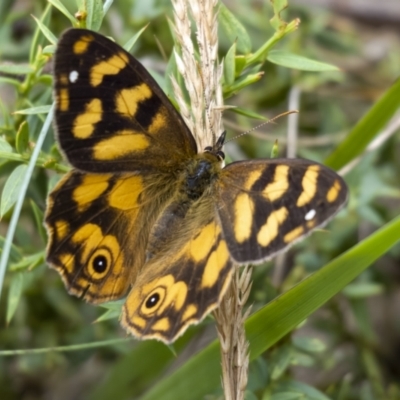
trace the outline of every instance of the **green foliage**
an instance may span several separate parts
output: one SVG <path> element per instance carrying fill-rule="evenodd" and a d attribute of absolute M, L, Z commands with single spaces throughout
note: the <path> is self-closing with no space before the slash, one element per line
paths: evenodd
<path fill-rule="evenodd" d="M 253 312 L 246 325 L 251 360 L 246 399 L 333 399 L 337 400 L 400 399 L 398 348 L 400 317 L 390 308 L 399 291 L 398 267 L 400 250 L 395 244 L 400 238 L 399 142 L 396 136 L 386 136 L 381 145 L 362 155 L 399 108 L 400 91 L 396 70 L 388 65 L 400 65 L 398 52 L 391 52 L 391 60 L 382 59 L 366 65 L 370 70 L 345 72 L 356 54 L 361 62 L 362 31 L 353 22 L 333 13 L 293 7 L 287 0 L 256 2 L 248 0 L 219 6 L 220 58 L 224 60 L 223 91 L 227 104 L 236 106 L 225 113 L 228 135 L 243 131 L 286 110 L 286 100 L 293 85 L 302 91 L 299 127 L 298 154 L 340 168 L 362 156 L 345 174 L 351 193 L 349 205 L 328 227 L 328 232 L 318 232 L 294 248 L 279 262 L 258 266 L 255 270 L 251 300 Z M 119 339 L 118 302 L 95 308 L 69 296 L 58 278 L 44 263 L 46 236 L 42 223 L 47 193 L 68 167 L 63 161 L 53 138 L 51 60 L 57 39 L 63 30 L 72 26 L 85 26 L 112 36 L 138 57 L 146 56 L 157 79 L 169 94 L 173 93 L 170 76 L 174 75 L 183 88 L 172 53 L 173 39 L 165 13 L 171 18 L 171 7 L 168 1 L 157 0 L 142 2 L 135 0 L 120 2 L 51 0 L 27 3 L 17 13 L 9 0 L 0 3 L 0 36 L 3 44 L 0 55 L 0 213 L 1 223 L 0 302 L 0 399 L 59 397 L 67 381 L 72 388 L 78 378 L 82 387 L 76 397 L 98 399 L 118 398 L 167 399 L 221 399 L 219 347 L 212 318 L 192 328 L 170 348 L 156 342 Z M 229 159 L 282 156 L 286 148 L 286 122 L 281 118 L 278 125 L 267 125 L 267 133 L 247 135 L 226 145 Z M 377 316 L 386 333 L 376 329 Z M 369 76 L 377 83 L 372 92 Z M 29 393 L 32 380 L 37 394 Z M 207 344 L 197 345 L 201 337 Z"/>

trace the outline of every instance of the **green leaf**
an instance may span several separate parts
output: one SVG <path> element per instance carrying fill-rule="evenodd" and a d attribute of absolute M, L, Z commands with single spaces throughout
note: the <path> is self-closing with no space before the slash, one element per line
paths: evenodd
<path fill-rule="evenodd" d="M 34 16 L 32 15 L 40 30 L 43 34 L 53 46 L 54 45 L 57 43 L 57 39 L 56 37 L 45 24 L 38 19 Z"/>
<path fill-rule="evenodd" d="M 292 348 L 288 346 L 282 346 L 282 347 L 278 349 L 276 354 L 274 354 L 274 362 L 275 360 L 273 367 L 272 367 L 270 376 L 272 380 L 277 380 L 282 377 L 282 376 L 287 369 L 289 367 L 292 356 Z"/>
<path fill-rule="evenodd" d="M 13 275 L 11 281 L 8 296 L 6 318 L 7 326 L 11 321 L 11 320 L 14 315 L 16 310 L 22 293 L 23 285 L 23 273 L 17 273 Z"/>
<path fill-rule="evenodd" d="M 348 297 L 354 299 L 360 299 L 384 293 L 384 285 L 372 282 L 357 282 L 349 285 L 343 290 L 343 294 Z"/>
<path fill-rule="evenodd" d="M 223 73 L 224 81 L 227 85 L 231 85 L 234 83 L 236 70 L 235 62 L 236 50 L 236 42 L 235 42 L 228 51 L 224 59 L 223 66 Z"/>
<path fill-rule="evenodd" d="M 326 350 L 326 346 L 325 345 L 321 340 L 317 338 L 303 337 L 295 336 L 292 340 L 294 346 L 298 349 L 307 352 L 315 353 L 322 352 Z"/>
<path fill-rule="evenodd" d="M 101 304 L 101 307 L 107 309 L 107 311 L 95 320 L 94 323 L 102 322 L 102 321 L 110 319 L 117 318 L 120 316 L 121 312 L 122 305 L 125 303 L 125 300 L 119 300 L 117 301 L 113 301 Z"/>
<path fill-rule="evenodd" d="M 57 0 L 48 0 L 48 2 L 56 8 L 69 19 L 73 26 L 75 26 L 77 25 L 77 21 L 76 19 L 68 10 L 62 3 L 61 1 Z"/>
<path fill-rule="evenodd" d="M 12 243 L 21 211 L 28 186 L 35 166 L 38 160 L 39 155 L 48 131 L 54 116 L 54 105 L 53 105 L 42 127 L 37 139 L 35 147 L 30 158 L 29 163 L 26 169 L 26 173 L 20 185 L 20 190 L 17 202 L 9 224 L 0 259 L 0 298 L 1 296 L 1 291 L 3 287 L 4 277 L 9 261 L 10 252 L 12 249 Z"/>
<path fill-rule="evenodd" d="M 239 53 L 246 54 L 250 53 L 251 49 L 251 41 L 249 36 L 246 30 L 239 20 L 231 13 L 225 5 L 221 1 L 219 8 L 218 19 L 221 26 L 228 38 L 232 43 L 237 42 L 237 50 Z"/>
<path fill-rule="evenodd" d="M 18 153 L 22 154 L 27 150 L 29 142 L 29 126 L 27 122 L 28 121 L 24 121 L 20 124 L 16 137 L 16 149 Z"/>
<path fill-rule="evenodd" d="M 21 82 L 19 80 L 2 76 L 0 76 L 0 82 L 1 82 L 5 83 L 10 84 L 18 88 L 19 86 L 20 88 Z"/>
<path fill-rule="evenodd" d="M 232 107 L 228 109 L 228 110 L 238 114 L 241 115 L 251 118 L 260 120 L 264 121 L 268 121 L 268 119 L 264 116 L 255 112 L 241 108 L 242 107 Z"/>
<path fill-rule="evenodd" d="M 45 43 L 43 36 L 41 35 L 42 31 L 41 31 L 39 26 L 37 26 L 34 33 L 30 48 L 29 62 L 32 64 L 35 64 L 38 54 L 40 55 L 41 49 Z M 50 25 L 50 21 L 51 13 L 52 9 L 51 4 L 47 4 L 47 5 L 40 19 L 41 23 L 46 26 Z"/>
<path fill-rule="evenodd" d="M 262 77 L 264 73 L 263 71 L 252 74 L 253 73 L 243 76 L 235 81 L 233 85 L 230 85 L 223 88 L 224 92 L 224 98 L 227 98 L 231 96 L 245 87 L 246 87 L 254 83 L 259 81 Z"/>
<path fill-rule="evenodd" d="M 42 114 L 46 114 L 50 111 L 51 107 L 51 105 L 43 105 L 41 106 L 31 107 L 31 108 L 15 111 L 14 114 L 29 115 Z"/>
<path fill-rule="evenodd" d="M 11 262 L 19 262 L 21 259 L 22 261 L 23 256 L 19 249 L 19 248 L 12 244 L 11 244 L 9 257 Z M 0 253 L 4 252 L 3 251 L 5 240 L 5 238 L 1 236 L 0 237 Z"/>
<path fill-rule="evenodd" d="M 102 0 L 80 0 L 81 6 L 79 7 L 80 11 L 86 11 L 86 28 L 94 31 L 98 31 L 100 29 L 102 21 L 104 16 L 103 9 L 103 4 Z"/>
<path fill-rule="evenodd" d="M 292 330 L 319 307 L 341 290 L 365 269 L 385 253 L 400 240 L 400 216 L 399 216 L 358 244 L 326 265 L 322 269 L 311 275 L 290 290 L 276 298 L 251 316 L 246 323 L 247 338 L 250 344 L 250 360 L 254 359 Z M 193 399 L 202 398 L 219 387 L 221 374 L 218 342 L 214 341 L 207 347 L 192 357 L 188 362 L 152 387 L 140 400 L 148 400 L 158 399 L 169 400 L 187 399 L 187 393 L 191 393 Z M 197 384 L 202 381 L 202 385 Z"/>
<path fill-rule="evenodd" d="M 12 64 L 9 63 L 5 64 L 0 64 L 0 72 L 13 75 L 25 75 L 33 72 L 34 70 L 30 65 L 26 64 Z"/>
<path fill-rule="evenodd" d="M 40 251 L 40 252 L 30 255 L 24 257 L 20 260 L 16 262 L 11 263 L 9 269 L 11 271 L 17 271 L 22 269 L 25 270 L 31 270 L 33 269 L 44 262 L 45 256 L 45 255 L 44 251 Z"/>
<path fill-rule="evenodd" d="M 0 151 L 3 152 L 7 152 L 11 153 L 13 152 L 13 148 L 12 147 L 4 138 L 0 136 Z"/>
<path fill-rule="evenodd" d="M 400 104 L 400 79 L 398 79 L 371 108 L 349 133 L 337 148 L 325 161 L 326 165 L 336 170 L 341 168 L 363 152 L 367 146 L 372 140 L 388 122 L 399 108 Z"/>
<path fill-rule="evenodd" d="M 317 61 L 298 55 L 291 53 L 287 51 L 279 50 L 271 50 L 267 56 L 267 60 L 275 64 L 289 68 L 298 69 L 298 70 L 319 72 L 326 71 L 337 71 L 340 69 L 330 64 L 324 63 Z"/>
<path fill-rule="evenodd" d="M 123 47 L 126 51 L 130 52 L 132 48 L 138 39 L 146 29 L 147 28 L 149 24 L 147 24 L 141 29 L 127 42 L 125 44 Z"/>
<path fill-rule="evenodd" d="M 36 227 L 41 239 L 43 240 L 43 243 L 47 243 L 47 236 L 46 231 L 43 224 L 44 217 L 43 212 L 32 199 L 30 202 L 34 216 Z"/>
<path fill-rule="evenodd" d="M 246 66 L 247 60 L 246 62 L 246 57 L 241 55 L 236 55 L 235 60 L 235 77 L 239 77 L 243 70 Z"/>
<path fill-rule="evenodd" d="M 12 172 L 9 176 L 4 186 L 1 197 L 0 212 L 0 218 L 2 218 L 14 205 L 18 198 L 22 182 L 26 173 L 27 169 L 27 165 L 18 165 Z"/>
<path fill-rule="evenodd" d="M 105 15 L 111 6 L 113 2 L 113 0 L 106 0 L 104 3 L 103 8 L 103 12 Z"/>
<path fill-rule="evenodd" d="M 275 140 L 274 145 L 272 147 L 271 152 L 271 156 L 269 157 L 273 158 L 277 158 L 279 155 L 279 145 L 278 140 Z"/>

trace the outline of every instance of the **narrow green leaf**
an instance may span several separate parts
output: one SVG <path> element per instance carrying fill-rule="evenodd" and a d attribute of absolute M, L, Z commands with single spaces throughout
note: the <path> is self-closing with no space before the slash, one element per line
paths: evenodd
<path fill-rule="evenodd" d="M 119 318 L 119 317 L 121 313 L 121 308 L 118 309 L 120 310 L 113 310 L 109 309 L 94 321 L 93 322 L 93 323 L 97 323 L 102 322 L 106 320 Z"/>
<path fill-rule="evenodd" d="M 287 35 L 293 32 L 298 28 L 300 20 L 296 19 L 285 25 L 284 29 L 276 31 L 272 37 L 270 38 L 252 54 L 246 57 L 246 65 L 249 66 L 256 63 L 264 62 L 268 54 L 275 45 L 279 42 Z"/>
<path fill-rule="evenodd" d="M 104 16 L 103 9 L 103 4 L 102 0 L 84 0 L 82 3 L 87 14 L 86 17 L 86 27 L 94 31 L 98 31 L 100 29 L 102 21 Z"/>
<path fill-rule="evenodd" d="M 41 239 L 43 240 L 43 243 L 47 243 L 47 236 L 46 231 L 43 224 L 44 217 L 43 212 L 32 199 L 30 202 L 34 216 L 36 227 Z"/>
<path fill-rule="evenodd" d="M 278 140 L 275 140 L 274 144 L 271 150 L 271 158 L 277 158 L 279 155 L 279 145 Z"/>
<path fill-rule="evenodd" d="M 249 36 L 246 30 L 239 20 L 231 13 L 225 5 L 221 1 L 219 8 L 218 18 L 220 25 L 229 39 L 232 43 L 237 42 L 237 50 L 239 53 L 246 54 L 250 53 L 251 49 L 251 41 Z"/>
<path fill-rule="evenodd" d="M 348 297 L 354 299 L 360 299 L 384 293 L 385 287 L 381 284 L 370 282 L 357 282 L 349 285 L 343 290 L 343 294 Z"/>
<path fill-rule="evenodd" d="M 6 316 L 6 320 L 7 326 L 11 321 L 14 315 L 16 310 L 22 293 L 23 283 L 23 273 L 15 273 L 11 280 L 8 297 Z"/>
<path fill-rule="evenodd" d="M 53 55 L 55 53 L 56 45 L 48 45 L 43 48 L 42 53 L 44 55 Z"/>
<path fill-rule="evenodd" d="M 294 346 L 298 349 L 304 351 L 313 353 L 317 353 L 322 352 L 326 350 L 326 346 L 321 340 L 317 338 L 303 337 L 295 336 L 292 340 Z"/>
<path fill-rule="evenodd" d="M 247 117 L 264 121 L 265 121 L 269 120 L 264 116 L 255 112 L 241 108 L 242 107 L 232 107 L 228 110 L 241 115 L 245 116 Z"/>
<path fill-rule="evenodd" d="M 27 170 L 27 165 L 18 165 L 12 172 L 9 176 L 5 184 L 1 195 L 0 214 L 0 219 L 13 207 L 19 196 L 21 185 Z"/>
<path fill-rule="evenodd" d="M 51 105 L 42 105 L 44 106 L 31 107 L 31 108 L 15 111 L 14 114 L 29 115 L 42 114 L 46 114 L 50 111 L 51 107 Z"/>
<path fill-rule="evenodd" d="M 329 64 L 317 61 L 298 55 L 291 53 L 287 51 L 279 50 L 271 50 L 267 56 L 267 60 L 275 64 L 289 68 L 291 68 L 306 71 L 322 72 L 323 71 L 336 71 L 340 70 L 336 66 Z"/>
<path fill-rule="evenodd" d="M 77 25 L 77 21 L 76 19 L 68 10 L 62 3 L 61 1 L 57 0 L 48 0 L 48 2 L 56 8 L 69 19 L 73 26 L 75 26 Z"/>
<path fill-rule="evenodd" d="M 10 261 L 12 262 L 16 262 L 20 261 L 23 257 L 23 256 L 18 247 L 14 245 L 11 245 L 10 250 Z M 5 240 L 6 239 L 2 236 L 0 236 L 0 255 L 3 251 Z"/>
<path fill-rule="evenodd" d="M 388 122 L 393 116 L 400 106 L 400 79 L 398 79 L 383 95 L 371 108 L 355 126 L 337 148 L 325 161 L 325 164 L 336 170 L 341 168 L 363 152 L 368 145 L 372 140 Z"/>
<path fill-rule="evenodd" d="M 32 15 L 40 30 L 43 34 L 49 41 L 50 43 L 54 45 L 57 43 L 57 39 L 56 37 L 45 24 L 38 19 L 34 16 Z"/>
<path fill-rule="evenodd" d="M 3 286 L 4 278 L 9 260 L 10 252 L 12 249 L 12 243 L 17 225 L 22 208 L 26 192 L 35 166 L 39 157 L 40 152 L 54 115 L 54 104 L 53 106 L 48 114 L 40 132 L 30 159 L 20 190 L 19 196 L 14 209 L 7 232 L 0 259 L 0 298 Z"/>
<path fill-rule="evenodd" d="M 18 355 L 20 356 L 36 354 L 45 354 L 53 352 L 66 352 L 88 350 L 86 349 L 94 348 L 107 347 L 127 342 L 134 340 L 130 337 L 131 338 L 122 338 L 107 340 L 85 343 L 75 345 L 71 345 L 50 347 L 32 349 L 12 350 L 0 350 L 0 357 L 9 356 L 14 356 Z"/>
<path fill-rule="evenodd" d="M 236 55 L 235 60 L 235 77 L 241 76 L 240 75 L 245 67 L 246 67 L 246 57 L 241 55 Z"/>
<path fill-rule="evenodd" d="M 104 2 L 103 11 L 104 15 L 105 15 L 111 6 L 113 2 L 113 0 L 107 0 Z"/>
<path fill-rule="evenodd" d="M 141 29 L 129 40 L 125 44 L 123 47 L 126 51 L 130 52 L 134 45 L 138 39 L 146 29 L 147 28 L 149 24 L 147 24 Z"/>
<path fill-rule="evenodd" d="M 25 256 L 23 258 L 16 262 L 11 263 L 9 269 L 10 271 L 27 270 L 31 270 L 33 269 L 44 262 L 45 256 L 44 250 L 40 252 L 31 255 Z"/>
<path fill-rule="evenodd" d="M 35 30 L 31 44 L 29 57 L 29 61 L 32 65 L 35 64 L 37 56 L 44 44 L 44 39 L 42 35 L 41 36 L 42 31 L 40 29 L 38 25 Z M 45 9 L 41 16 L 40 20 L 45 26 L 49 25 L 50 21 L 51 13 L 52 9 L 51 4 L 47 4 Z"/>
<path fill-rule="evenodd" d="M 13 75 L 25 75 L 33 72 L 34 70 L 30 65 L 24 64 L 12 64 L 9 63 L 5 64 L 0 64 L 0 72 Z"/>
<path fill-rule="evenodd" d="M 7 83 L 12 85 L 18 88 L 21 84 L 21 82 L 19 80 L 2 76 L 0 78 L 0 82 Z"/>
<path fill-rule="evenodd" d="M 0 152 L 7 152 L 11 153 L 13 152 L 13 148 L 12 147 L 4 138 L 0 136 Z"/>
<path fill-rule="evenodd" d="M 224 98 L 227 98 L 231 96 L 245 87 L 246 87 L 254 83 L 259 81 L 262 77 L 264 73 L 262 72 L 263 71 L 252 74 L 251 73 L 236 80 L 233 85 L 228 86 L 224 88 Z"/>
<path fill-rule="evenodd" d="M 250 359 L 253 360 L 293 329 L 319 307 L 342 289 L 364 270 L 385 253 L 400 240 L 400 216 L 389 223 L 306 279 L 290 290 L 280 296 L 252 315 L 246 323 L 247 337 L 250 343 Z M 152 387 L 140 400 L 148 400 L 158 399 L 169 400 L 179 400 L 187 399 L 187 393 L 191 393 L 191 398 L 199 399 L 212 392 L 220 385 L 220 374 L 219 343 L 215 341 L 194 356 L 184 365 Z M 197 384 L 202 381 L 202 385 Z"/>
<path fill-rule="evenodd" d="M 292 348 L 288 346 L 284 346 L 279 349 L 278 350 L 278 354 L 275 355 L 274 360 L 275 361 L 270 374 L 271 379 L 275 381 L 282 377 L 282 376 L 287 369 L 289 367 L 292 356 L 292 352 L 293 352 Z"/>
<path fill-rule="evenodd" d="M 236 68 L 235 62 L 236 50 L 236 43 L 235 41 L 228 51 L 224 59 L 223 66 L 223 75 L 225 84 L 230 85 L 234 84 Z"/>
<path fill-rule="evenodd" d="M 24 121 L 20 124 L 16 137 L 16 148 L 17 152 L 21 154 L 23 153 L 27 150 L 29 142 L 29 126 L 27 122 L 28 121 Z"/>

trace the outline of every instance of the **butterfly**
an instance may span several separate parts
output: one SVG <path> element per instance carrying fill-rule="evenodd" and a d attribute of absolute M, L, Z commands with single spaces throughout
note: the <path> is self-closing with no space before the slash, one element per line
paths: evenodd
<path fill-rule="evenodd" d="M 48 196 L 45 223 L 48 232 L 47 261 L 61 276 L 69 292 L 91 303 L 100 303 L 127 297 L 122 308 L 121 324 L 128 332 L 141 339 L 154 338 L 170 344 L 185 331 L 189 325 L 198 323 L 219 304 L 230 283 L 235 265 L 261 262 L 269 259 L 331 219 L 346 202 L 348 192 L 345 182 L 333 171 L 317 162 L 301 159 L 259 159 L 233 162 L 223 168 L 225 132 L 207 148 L 199 150 L 194 138 L 180 115 L 148 72 L 135 58 L 118 45 L 100 34 L 84 29 L 69 29 L 60 38 L 55 54 L 54 67 L 55 124 L 59 146 L 73 168 L 58 183 Z"/>

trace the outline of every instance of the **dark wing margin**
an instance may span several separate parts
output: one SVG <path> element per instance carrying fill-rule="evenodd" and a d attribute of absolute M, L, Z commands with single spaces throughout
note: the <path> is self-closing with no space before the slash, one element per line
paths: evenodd
<path fill-rule="evenodd" d="M 300 159 L 272 159 L 262 160 L 241 161 L 230 164 L 223 169 L 218 186 L 218 213 L 227 245 L 234 260 L 239 263 L 257 263 L 269 259 L 289 246 L 307 235 L 313 230 L 326 224 L 347 202 L 348 192 L 347 186 L 339 175 L 327 167 L 312 161 Z"/>

